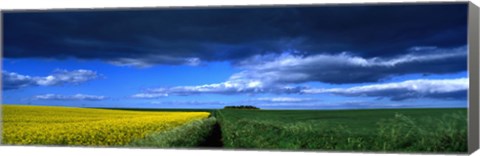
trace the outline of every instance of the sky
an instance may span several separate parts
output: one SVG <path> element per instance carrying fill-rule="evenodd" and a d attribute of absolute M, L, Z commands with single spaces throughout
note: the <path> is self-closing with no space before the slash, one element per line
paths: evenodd
<path fill-rule="evenodd" d="M 64 10 L 33 12 L 3 12 L 4 45 L 3 49 L 2 90 L 4 104 L 17 104 L 86 107 L 157 108 L 222 108 L 228 105 L 252 105 L 264 109 L 361 109 L 386 108 L 466 108 L 468 84 L 467 59 L 467 3 L 446 3 L 442 4 L 306 6 L 195 8 L 179 8 L 116 10 Z"/>

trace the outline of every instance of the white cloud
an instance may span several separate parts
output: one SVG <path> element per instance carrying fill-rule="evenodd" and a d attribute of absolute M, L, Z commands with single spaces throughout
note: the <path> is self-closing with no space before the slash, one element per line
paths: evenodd
<path fill-rule="evenodd" d="M 160 93 L 140 93 L 132 95 L 132 98 L 155 98 L 164 97 L 168 96 L 168 94 Z"/>
<path fill-rule="evenodd" d="M 146 67 L 150 67 L 151 65 L 147 63 L 140 59 L 123 58 L 119 58 L 117 59 L 108 61 L 108 63 L 118 66 L 126 66 L 131 67 L 129 66 L 145 68 Z"/>
<path fill-rule="evenodd" d="M 460 72 L 466 70 L 466 63 L 467 51 L 466 46 L 449 49 L 442 49 L 433 47 L 427 48 L 421 48 L 417 47 L 410 50 L 408 54 L 387 58 L 376 57 L 370 58 L 366 58 L 358 56 L 345 52 L 338 54 L 328 54 L 306 55 L 288 53 L 284 53 L 280 55 L 258 55 L 238 63 L 242 71 L 231 76 L 230 81 L 236 80 L 249 81 L 259 81 L 265 84 L 317 82 L 321 82 L 337 84 L 372 82 L 377 82 L 395 76 L 406 74 L 440 74 Z"/>
<path fill-rule="evenodd" d="M 45 77 L 36 77 L 35 79 L 38 85 L 43 86 L 61 85 L 67 83 L 80 83 L 88 81 L 94 79 L 98 77 L 97 73 L 95 71 L 80 69 L 78 70 L 69 71 L 65 70 L 55 70 L 53 74 Z"/>
<path fill-rule="evenodd" d="M 200 65 L 202 61 L 201 62 L 200 58 L 195 57 L 185 58 L 181 58 L 163 55 L 152 55 L 147 57 L 141 58 L 118 58 L 107 61 L 111 64 L 119 66 L 127 66 L 138 67 L 143 68 L 150 67 L 156 64 L 179 65 L 196 66 Z"/>
<path fill-rule="evenodd" d="M 34 76 L 22 75 L 14 72 L 2 71 L 3 85 L 3 90 L 17 89 L 32 86 L 49 86 L 62 85 L 67 83 L 71 83 L 76 84 L 84 82 L 98 78 L 98 74 L 94 71 L 81 69 L 72 71 L 64 70 L 57 69 L 50 75 L 42 77 L 38 76 Z"/>
<path fill-rule="evenodd" d="M 409 80 L 401 82 L 368 85 L 345 88 L 319 88 L 297 87 L 279 87 L 261 88 L 257 86 L 253 87 L 248 87 L 248 85 L 236 84 L 229 82 L 215 84 L 196 86 L 184 86 L 169 88 L 163 88 L 151 89 L 144 93 L 140 93 L 133 96 L 137 98 L 155 98 L 170 95 L 168 94 L 178 95 L 211 94 L 222 94 L 255 93 L 300 94 L 333 94 L 345 96 L 360 96 L 386 98 L 396 101 L 415 98 L 426 98 L 449 99 L 461 99 L 466 98 L 466 92 L 468 89 L 468 78 L 457 78 L 455 79 L 427 79 Z M 249 102 L 256 101 L 271 102 L 275 102 L 279 103 L 284 102 L 288 102 L 292 103 L 297 102 L 304 102 L 313 99 L 299 99 L 287 97 L 277 97 L 273 98 L 259 98 L 250 100 Z"/>
<path fill-rule="evenodd" d="M 274 97 L 262 97 L 250 99 L 240 102 L 239 101 L 240 106 L 242 104 L 246 104 L 250 105 L 270 107 L 271 106 L 278 107 L 282 106 L 289 107 L 305 107 L 321 105 L 322 104 L 319 99 L 309 98 L 289 97 L 280 97 L 276 96 Z"/>
<path fill-rule="evenodd" d="M 223 102 L 217 101 L 152 101 L 148 103 L 152 104 L 167 105 L 218 105 L 222 106 L 228 104 Z"/>
<path fill-rule="evenodd" d="M 263 97 L 259 98 L 251 99 L 250 101 L 266 102 L 279 103 L 297 103 L 308 102 L 317 101 L 317 100 L 310 98 L 302 98 L 284 97 Z"/>
<path fill-rule="evenodd" d="M 150 89 L 145 92 L 138 95 L 140 97 L 158 97 L 158 95 L 183 95 L 206 94 L 233 94 L 244 93 L 248 94 L 265 93 L 286 94 L 299 93 L 307 87 L 295 85 L 299 83 L 310 82 L 320 82 L 338 84 L 353 83 L 376 82 L 395 76 L 414 73 L 425 74 L 440 74 L 460 72 L 466 70 L 466 46 L 456 48 L 448 49 L 442 49 L 434 47 L 414 47 L 409 50 L 407 54 L 389 58 L 365 58 L 347 53 L 333 54 L 303 55 L 297 52 L 278 55 L 274 54 L 262 55 L 258 55 L 238 63 L 237 65 L 242 71 L 232 75 L 225 82 L 192 86 L 185 86 L 167 87 Z M 448 66 L 444 66 L 445 63 L 451 64 Z"/>
<path fill-rule="evenodd" d="M 34 96 L 34 99 L 41 100 L 81 100 L 94 101 L 98 101 L 106 99 L 106 97 L 105 96 L 89 95 L 83 94 L 67 95 L 49 94 L 43 94 L 45 95 L 40 95 Z"/>
<path fill-rule="evenodd" d="M 26 87 L 33 85 L 36 85 L 36 83 L 32 77 L 31 76 L 23 75 L 16 73 L 12 72 L 2 71 L 2 82 L 3 80 L 2 87 L 5 91 L 6 90 L 16 89 Z"/>
<path fill-rule="evenodd" d="M 166 88 L 159 88 L 149 89 L 142 93 L 135 94 L 131 97 L 138 98 L 155 98 L 172 95 L 177 95 L 184 96 L 200 94 L 221 94 L 226 95 L 242 93 L 248 94 L 263 93 L 276 93 L 280 94 L 287 93 L 299 93 L 303 87 L 279 86 L 265 86 L 259 81 L 245 81 L 247 82 L 239 81 L 228 81 L 222 83 L 201 85 L 197 86 L 181 86 Z"/>
<path fill-rule="evenodd" d="M 380 97 L 387 97 L 393 100 L 403 100 L 411 98 L 419 98 L 423 97 L 438 98 L 450 99 L 465 98 L 469 86 L 468 82 L 468 78 L 458 78 L 456 79 L 437 79 L 433 80 L 427 79 L 409 80 L 401 82 L 367 85 L 348 88 L 337 88 L 315 89 L 306 89 L 302 91 L 302 93 L 313 94 L 320 94 L 329 93 L 348 96 L 357 96 Z"/>

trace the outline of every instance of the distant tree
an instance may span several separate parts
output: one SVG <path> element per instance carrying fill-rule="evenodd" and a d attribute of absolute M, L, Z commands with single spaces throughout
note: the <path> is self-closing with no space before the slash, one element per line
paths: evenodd
<path fill-rule="evenodd" d="M 238 106 L 225 106 L 224 109 L 246 109 L 257 110 L 261 108 L 259 108 L 254 106 L 248 105 L 240 105 Z"/>

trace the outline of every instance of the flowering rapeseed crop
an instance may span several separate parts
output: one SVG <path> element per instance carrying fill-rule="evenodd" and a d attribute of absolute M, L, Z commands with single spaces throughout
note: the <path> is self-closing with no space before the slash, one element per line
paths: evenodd
<path fill-rule="evenodd" d="M 40 106 L 3 105 L 3 127 L 2 140 L 3 144 L 15 144 L 24 145 L 28 144 L 55 145 L 76 145 L 99 146 L 118 146 L 125 145 L 135 139 L 142 138 L 151 133 L 168 130 L 194 120 L 207 118 L 210 114 L 206 112 L 147 112 L 99 109 L 58 107 Z"/>

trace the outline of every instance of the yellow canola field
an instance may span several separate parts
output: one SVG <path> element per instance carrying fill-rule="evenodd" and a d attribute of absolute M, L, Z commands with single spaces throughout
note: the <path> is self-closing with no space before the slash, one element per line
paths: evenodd
<path fill-rule="evenodd" d="M 2 144 L 15 144 L 24 145 L 28 144 L 47 145 L 75 145 L 98 146 L 119 146 L 127 144 L 134 139 L 142 138 L 149 133 L 168 130 L 186 123 L 193 120 L 203 119 L 209 116 L 209 112 L 153 112 L 131 111 L 83 108 L 39 106 L 3 105 L 2 109 L 3 121 Z"/>

